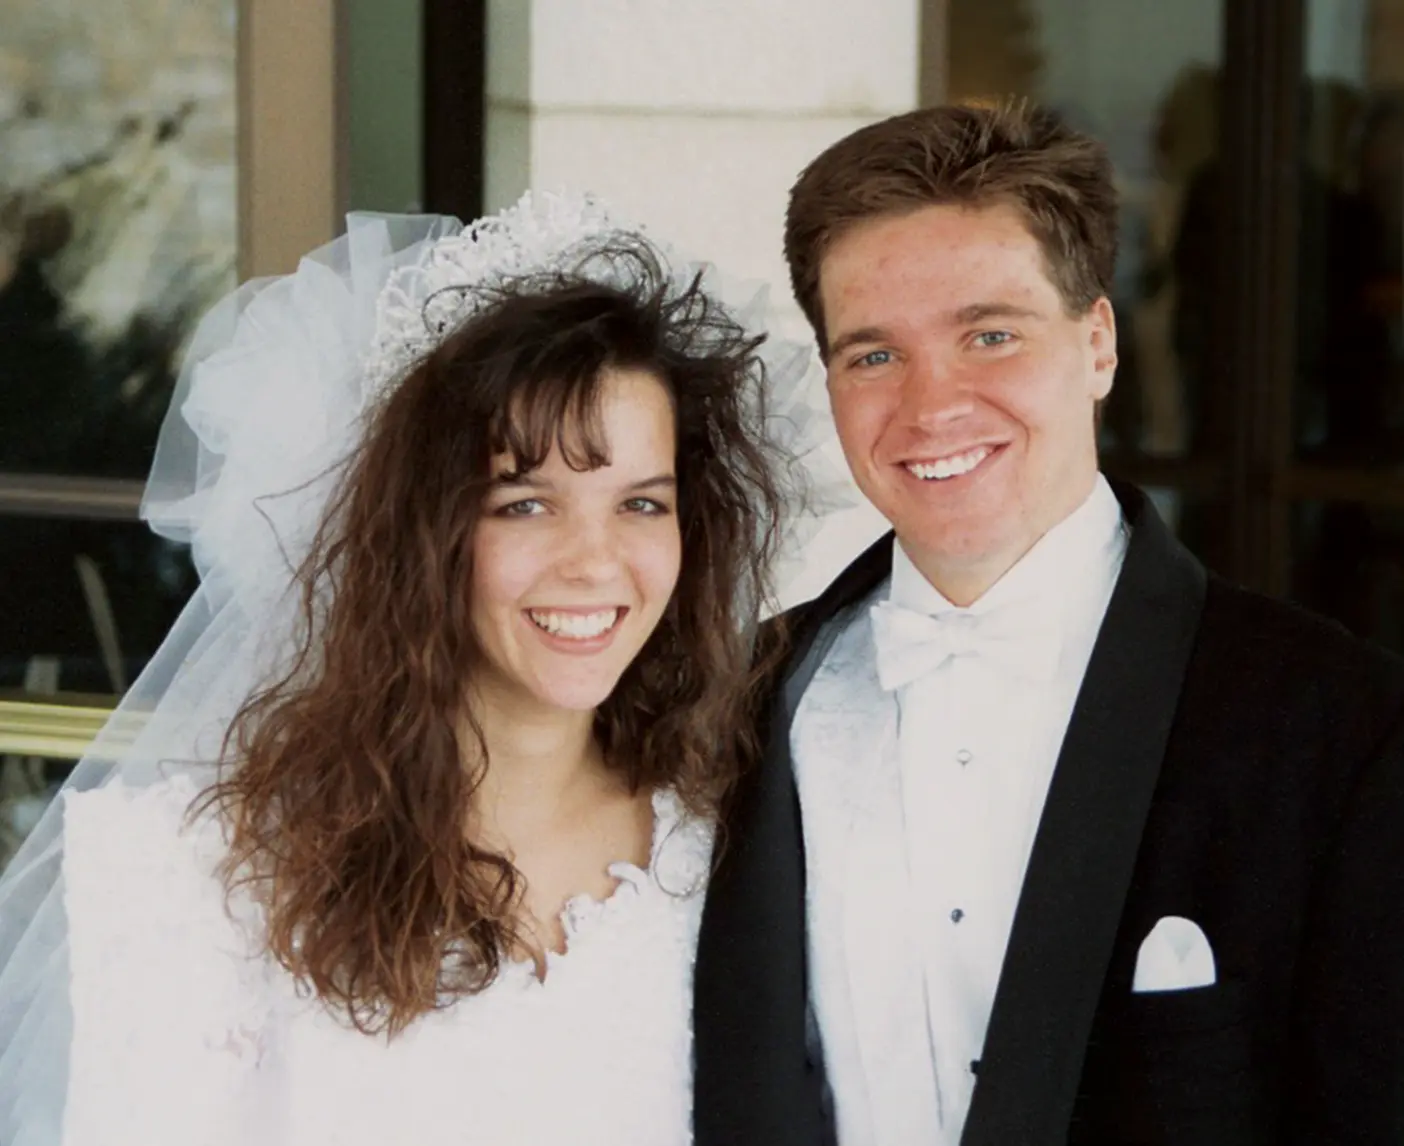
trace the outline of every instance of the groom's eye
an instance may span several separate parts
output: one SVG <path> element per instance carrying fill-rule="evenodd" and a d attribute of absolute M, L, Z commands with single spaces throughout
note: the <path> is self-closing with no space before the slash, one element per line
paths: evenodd
<path fill-rule="evenodd" d="M 1006 344 L 1013 340 L 1013 334 L 1007 331 L 997 330 L 995 331 L 985 331 L 976 335 L 974 339 L 975 344 L 981 348 L 995 348 Z"/>
<path fill-rule="evenodd" d="M 857 366 L 880 366 L 889 364 L 892 360 L 892 352 L 887 350 L 874 350 L 866 353 L 856 359 L 852 365 Z"/>

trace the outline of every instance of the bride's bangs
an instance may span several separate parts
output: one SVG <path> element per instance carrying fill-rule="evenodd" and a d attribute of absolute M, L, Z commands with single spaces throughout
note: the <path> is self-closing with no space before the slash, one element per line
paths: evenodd
<path fill-rule="evenodd" d="M 601 386 L 603 371 L 582 368 L 543 375 L 523 375 L 496 416 L 490 429 L 490 446 L 494 455 L 509 455 L 513 461 L 510 476 L 520 476 L 540 468 L 555 448 L 571 469 L 582 472 L 610 465 L 609 443 L 601 421 Z"/>

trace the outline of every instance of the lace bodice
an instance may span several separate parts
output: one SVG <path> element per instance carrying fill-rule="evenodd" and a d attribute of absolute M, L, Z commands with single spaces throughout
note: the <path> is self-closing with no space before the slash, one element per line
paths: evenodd
<path fill-rule="evenodd" d="M 549 957 L 543 982 L 529 962 L 509 963 L 489 989 L 419 1021 L 395 1041 L 362 1035 L 295 990 L 286 973 L 259 951 L 260 915 L 249 897 L 236 895 L 228 905 L 214 871 L 225 849 L 220 826 L 209 816 L 187 826 L 184 817 L 197 788 L 183 777 L 138 792 L 117 786 L 67 796 L 65 873 L 74 1033 L 64 1146 L 384 1146 L 411 1142 L 447 1146 L 548 1146 L 553 1143 L 663 1146 L 690 1142 L 692 964 L 711 847 L 711 828 L 687 817 L 669 792 L 656 795 L 653 858 L 648 870 L 623 862 L 609 868 L 620 884 L 604 902 L 577 897 L 563 913 L 567 950 Z"/>

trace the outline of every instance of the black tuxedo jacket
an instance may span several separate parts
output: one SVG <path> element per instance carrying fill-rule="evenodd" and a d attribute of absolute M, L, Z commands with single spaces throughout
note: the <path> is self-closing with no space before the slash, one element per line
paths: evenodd
<path fill-rule="evenodd" d="M 1132 530 L 1128 551 L 1061 750 L 1023 887 L 980 1064 L 963 1146 L 1292 1144 L 1386 1146 L 1404 1141 L 1404 663 L 1318 618 L 1209 577 L 1133 487 L 1115 486 Z M 794 705 L 835 635 L 890 572 L 891 537 L 865 552 L 821 597 L 791 614 L 793 650 L 767 709 L 767 758 L 748 777 L 726 819 L 725 847 L 704 908 L 695 985 L 695 1126 L 697 1146 L 814 1146 L 834 1140 L 821 1040 L 808 1005 L 803 838 L 788 746 Z M 1132 994 L 1138 945 L 1162 916 L 1186 916 L 1201 926 L 1215 951 L 1217 984 L 1184 993 Z M 920 1000 L 912 999 L 912 1022 L 924 1021 Z"/>

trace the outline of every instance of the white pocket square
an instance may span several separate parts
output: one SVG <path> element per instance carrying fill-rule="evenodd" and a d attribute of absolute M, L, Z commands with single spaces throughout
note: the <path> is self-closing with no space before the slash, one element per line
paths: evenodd
<path fill-rule="evenodd" d="M 1147 993 L 1186 990 L 1213 985 L 1216 981 L 1216 970 L 1213 952 L 1203 931 L 1191 920 L 1175 916 L 1168 916 L 1161 919 L 1143 941 L 1139 949 L 1132 988 L 1134 993 Z"/>

